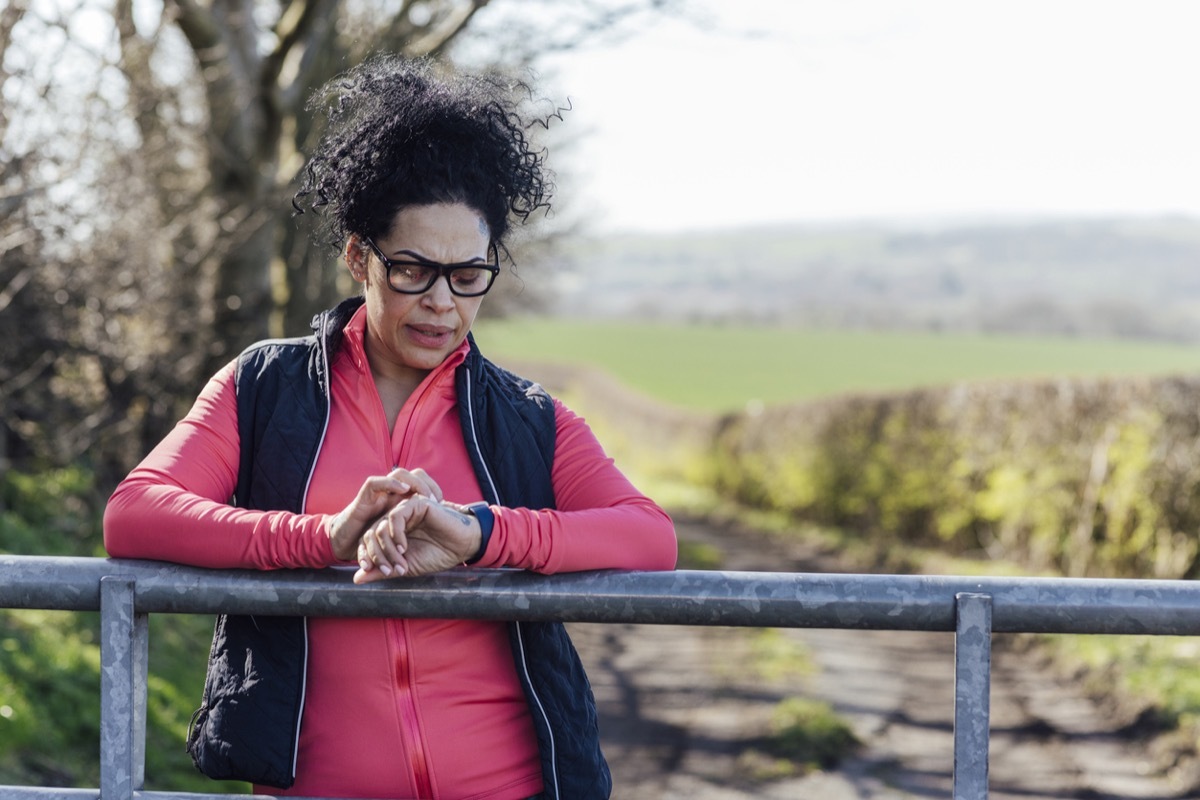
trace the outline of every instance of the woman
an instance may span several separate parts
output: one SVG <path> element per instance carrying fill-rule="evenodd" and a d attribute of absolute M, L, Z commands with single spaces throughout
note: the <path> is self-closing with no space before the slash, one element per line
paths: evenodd
<path fill-rule="evenodd" d="M 375 58 L 329 84 L 328 126 L 294 203 L 320 215 L 362 294 L 315 318 L 313 337 L 256 344 L 212 378 L 187 416 L 116 489 L 105 514 L 105 544 L 111 556 L 159 559 L 206 567 L 267 569 L 357 564 L 356 583 L 434 573 L 466 563 L 550 573 L 604 568 L 672 569 L 677 555 L 672 521 L 613 466 L 582 419 L 544 392 L 483 359 L 468 332 L 496 275 L 511 223 L 546 205 L 543 154 L 528 141 L 509 88 L 496 78 L 439 73 L 431 63 Z M 483 799 L 608 797 L 611 782 L 599 748 L 590 689 L 562 625 L 455 620 L 226 617 L 219 618 L 204 696 L 188 747 L 206 775 L 243 779 L 303 796 Z"/>

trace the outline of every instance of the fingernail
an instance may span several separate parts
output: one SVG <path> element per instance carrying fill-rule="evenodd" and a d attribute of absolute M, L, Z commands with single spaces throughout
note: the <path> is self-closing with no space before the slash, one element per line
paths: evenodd
<path fill-rule="evenodd" d="M 383 564 L 379 567 L 381 571 L 385 576 L 390 576 L 392 572 L 392 568 L 387 564 Z"/>
<path fill-rule="evenodd" d="M 365 559 L 360 560 L 359 563 L 360 568 L 365 572 L 372 570 L 372 564 L 369 560 L 364 558 Z"/>

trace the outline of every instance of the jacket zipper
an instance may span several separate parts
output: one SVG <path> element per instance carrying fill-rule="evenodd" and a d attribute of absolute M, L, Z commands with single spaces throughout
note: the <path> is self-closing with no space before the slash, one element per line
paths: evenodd
<path fill-rule="evenodd" d="M 514 621 L 520 659 L 519 664 L 524 681 L 543 721 L 550 748 L 551 786 L 545 787 L 545 791 L 550 792 L 550 800 L 559 800 L 560 794 L 558 786 L 556 749 L 553 729 L 547 714 L 534 686 L 529 672 L 521 622 Z M 467 395 L 466 405 L 472 438 L 471 444 L 475 450 L 478 462 L 488 482 L 493 502 L 500 505 L 502 501 L 481 450 L 474 412 L 472 375 L 469 370 L 464 370 Z"/>
<path fill-rule="evenodd" d="M 414 786 L 418 800 L 434 797 L 430 770 L 428 765 L 420 726 L 417 721 L 418 713 L 414 687 L 406 620 L 398 619 L 389 621 L 389 625 L 393 630 L 393 637 L 397 642 L 395 665 L 398 709 L 403 727 L 412 749 L 409 761 L 413 772 Z"/>
<path fill-rule="evenodd" d="M 431 772 L 419 719 L 419 713 L 415 690 L 407 619 L 391 620 L 392 637 L 396 645 L 395 679 L 396 678 L 398 711 L 404 732 L 411 745 L 410 762 L 418 800 L 434 797 Z M 418 415 L 432 384 L 424 385 L 413 404 L 413 410 L 406 423 L 401 438 L 399 462 L 406 455 Z M 384 428 L 387 433 L 387 463 L 400 468 L 400 463 L 392 463 L 392 436 L 384 413 Z"/>

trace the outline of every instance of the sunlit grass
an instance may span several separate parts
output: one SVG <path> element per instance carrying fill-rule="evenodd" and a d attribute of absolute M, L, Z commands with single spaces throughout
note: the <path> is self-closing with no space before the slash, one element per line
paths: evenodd
<path fill-rule="evenodd" d="M 679 407 L 707 411 L 738 410 L 756 402 L 769 405 L 855 391 L 891 391 L 964 381 L 1061 376 L 1117 376 L 1186 373 L 1200 371 L 1200 347 L 1172 343 L 996 335 L 821 330 L 524 318 L 476 323 L 476 336 L 485 353 L 502 362 L 506 358 L 599 366 L 633 388 Z"/>

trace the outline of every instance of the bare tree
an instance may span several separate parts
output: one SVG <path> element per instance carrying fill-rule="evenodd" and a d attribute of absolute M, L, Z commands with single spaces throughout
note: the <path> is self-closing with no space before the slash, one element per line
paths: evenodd
<path fill-rule="evenodd" d="M 209 344 L 214 360 L 269 332 L 281 333 L 307 320 L 313 309 L 336 294 L 336 271 L 328 268 L 329 253 L 314 253 L 289 222 L 286 194 L 313 136 L 303 109 L 311 90 L 374 50 L 391 50 L 414 56 L 446 54 L 477 24 L 486 7 L 506 5 L 498 0 L 409 0 L 340 4 L 332 0 L 287 0 L 274 6 L 251 0 L 168 0 L 158 25 L 148 34 L 139 33 L 133 19 L 133 0 L 117 0 L 115 15 L 120 33 L 122 70 L 128 80 L 145 141 L 168 141 L 171 134 L 154 111 L 165 91 L 151 64 L 160 40 L 171 27 L 182 33 L 195 61 L 194 81 L 202 92 L 207 119 L 202 151 L 207 173 L 204 190 L 223 231 L 218 249 L 211 253 L 212 301 L 214 340 Z M 566 48 L 613 28 L 637 13 L 666 7 L 667 0 L 629 0 L 621 4 L 580 0 L 573 3 L 524 4 L 521 16 L 506 14 L 507 31 L 491 26 L 489 32 L 509 49 L 491 53 L 490 60 L 525 65 L 532 63 L 540 51 Z M 536 37 L 514 21 L 531 19 L 531 6 L 538 6 L 542 27 L 547 19 L 561 23 Z"/>
<path fill-rule="evenodd" d="M 350 288 L 339 284 L 334 252 L 315 248 L 289 205 L 290 190 L 316 135 L 303 107 L 315 88 L 376 50 L 440 56 L 517 70 L 535 68 L 538 56 L 630 30 L 687 0 L 277 0 L 10 0 L 0 13 L 0 171 L 0 301 L 4 427 L 26 454 L 60 463 L 88 450 L 118 471 L 160 436 L 208 374 L 255 338 L 305 331 L 310 315 Z"/>

